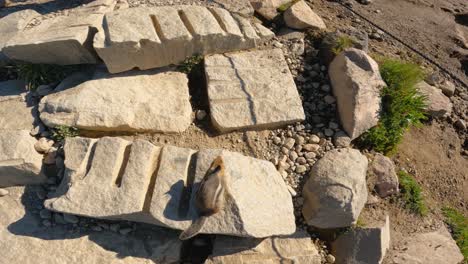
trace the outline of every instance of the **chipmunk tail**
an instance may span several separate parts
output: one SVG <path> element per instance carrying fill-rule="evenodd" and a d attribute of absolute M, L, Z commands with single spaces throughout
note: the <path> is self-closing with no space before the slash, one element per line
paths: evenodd
<path fill-rule="evenodd" d="M 202 216 L 196 220 L 190 226 L 190 227 L 185 230 L 179 235 L 179 239 L 182 240 L 187 240 L 195 236 L 199 233 L 206 221 L 206 216 Z"/>

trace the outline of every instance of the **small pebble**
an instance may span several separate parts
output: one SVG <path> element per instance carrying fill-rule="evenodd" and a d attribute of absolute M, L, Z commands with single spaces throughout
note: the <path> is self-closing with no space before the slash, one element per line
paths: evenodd
<path fill-rule="evenodd" d="M 77 216 L 69 214 L 64 214 L 63 217 L 65 222 L 73 224 L 77 224 L 79 222 L 79 218 Z"/>
<path fill-rule="evenodd" d="M 201 121 L 202 120 L 207 116 L 207 114 L 205 110 L 199 110 L 196 112 L 196 116 L 197 120 Z"/>

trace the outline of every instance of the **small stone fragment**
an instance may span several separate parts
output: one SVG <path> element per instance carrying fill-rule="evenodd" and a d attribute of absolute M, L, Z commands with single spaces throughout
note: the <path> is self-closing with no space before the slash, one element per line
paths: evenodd
<path fill-rule="evenodd" d="M 69 214 L 63 214 L 64 221 L 71 224 L 77 224 L 79 222 L 79 218 L 77 216 Z"/>
<path fill-rule="evenodd" d="M 326 29 L 326 26 L 321 17 L 314 12 L 312 10 L 306 2 L 301 0 L 292 5 L 292 6 L 285 11 L 283 16 L 285 21 L 286 25 L 294 29 L 303 29 L 307 28 L 320 29 Z"/>

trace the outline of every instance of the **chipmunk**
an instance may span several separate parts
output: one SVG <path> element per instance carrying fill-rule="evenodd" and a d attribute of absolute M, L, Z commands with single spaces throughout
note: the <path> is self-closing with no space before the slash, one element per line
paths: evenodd
<path fill-rule="evenodd" d="M 200 184 L 200 186 L 195 195 L 195 205 L 200 216 L 198 219 L 193 222 L 189 228 L 185 230 L 180 234 L 179 239 L 184 240 L 189 239 L 198 234 L 205 223 L 207 218 L 208 217 L 217 213 L 224 208 L 226 191 L 225 169 L 223 160 L 221 156 L 218 156 L 211 164 Z"/>

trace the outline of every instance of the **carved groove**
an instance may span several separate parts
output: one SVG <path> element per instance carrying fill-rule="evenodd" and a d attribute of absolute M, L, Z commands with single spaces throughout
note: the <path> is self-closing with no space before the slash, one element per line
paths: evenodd
<path fill-rule="evenodd" d="M 154 193 L 154 189 L 156 180 L 160 165 L 161 161 L 162 153 L 164 151 L 163 148 L 154 155 L 158 155 L 155 166 L 154 167 L 153 173 L 151 175 L 150 181 L 145 197 L 145 199 L 142 210 L 144 212 L 149 212 L 150 210 L 152 198 Z"/>
<path fill-rule="evenodd" d="M 124 173 L 125 173 L 131 151 L 132 145 L 130 144 L 125 147 L 123 158 L 121 164 L 121 166 L 116 179 L 115 182 L 115 183 L 117 187 L 121 187 L 122 180 Z"/>

